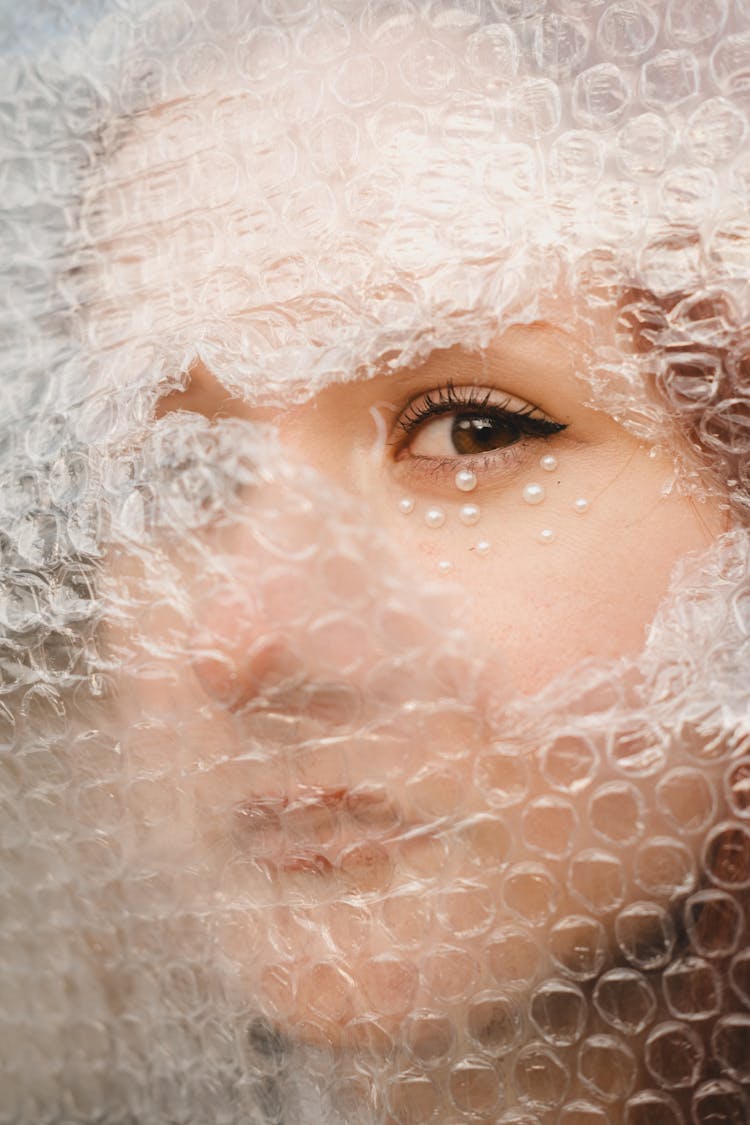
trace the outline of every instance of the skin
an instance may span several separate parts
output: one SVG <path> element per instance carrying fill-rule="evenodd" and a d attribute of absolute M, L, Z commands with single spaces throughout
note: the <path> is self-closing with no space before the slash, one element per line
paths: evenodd
<path fill-rule="evenodd" d="M 196 369 L 187 392 L 162 399 L 161 412 L 187 408 L 213 419 L 231 416 L 274 423 L 289 454 L 319 471 L 364 503 L 401 555 L 427 581 L 434 580 L 441 560 L 450 561 L 449 580 L 460 585 L 464 607 L 462 621 L 481 648 L 501 650 L 515 690 L 530 694 L 588 657 L 609 659 L 638 653 L 677 559 L 707 546 L 725 523 L 719 509 L 669 488 L 676 470 L 672 457 L 657 455 L 604 412 L 590 409 L 586 384 L 577 374 L 585 359 L 581 343 L 567 331 L 546 322 L 510 329 L 480 355 L 455 349 L 434 353 L 422 366 L 390 376 L 330 387 L 312 400 L 282 411 L 253 409 L 232 398 L 205 368 Z M 425 420 L 411 436 L 398 429 L 398 419 L 411 403 L 449 382 L 532 405 L 568 428 L 552 437 L 526 436 L 514 444 L 472 456 L 456 451 L 447 427 L 436 431 L 437 420 Z M 455 473 L 466 466 L 476 473 L 479 485 L 469 494 L 456 489 Z M 478 504 L 482 514 L 475 527 L 463 527 L 457 513 L 466 501 Z M 423 511 L 437 504 L 449 517 L 440 530 L 425 527 Z M 523 486 L 535 482 L 544 485 L 546 498 L 539 506 L 523 502 Z M 559 461 L 555 472 L 544 471 L 538 462 L 547 453 Z M 397 506 L 402 497 L 415 499 L 415 511 L 406 517 Z M 376 411 L 388 434 L 379 440 L 372 420 Z M 538 536 L 544 527 L 554 530 L 555 541 L 544 544 Z M 573 505 L 580 496 L 590 501 L 588 511 L 580 514 Z M 476 543 L 489 541 L 489 554 L 478 555 Z"/>
<path fill-rule="evenodd" d="M 395 373 L 330 385 L 302 401 L 257 404 L 253 385 L 229 380 L 207 362 L 193 361 L 185 390 L 164 392 L 152 411 L 167 422 L 199 414 L 217 429 L 232 419 L 275 427 L 288 463 L 308 466 L 355 503 L 359 545 L 377 528 L 389 554 L 376 554 L 362 577 L 358 658 L 343 672 L 340 646 L 322 655 L 287 586 L 275 600 L 257 593 L 278 561 L 266 551 L 254 505 L 284 512 L 289 497 L 277 479 L 217 530 L 200 533 L 198 555 L 162 544 L 149 562 L 155 587 L 167 593 L 148 617 L 111 630 L 113 644 L 127 646 L 128 721 L 155 714 L 177 733 L 169 746 L 148 749 L 182 799 L 181 811 L 150 836 L 148 846 L 163 862 L 204 868 L 217 913 L 220 949 L 238 965 L 244 988 L 277 1024 L 300 1039 L 350 1046 L 377 1034 L 403 1036 L 404 1020 L 417 1008 L 450 1013 L 458 1027 L 477 992 L 504 982 L 502 969 L 464 981 L 466 961 L 485 965 L 490 933 L 515 919 L 503 905 L 501 872 L 479 862 L 466 837 L 478 823 L 517 840 L 509 862 L 534 860 L 520 842 L 521 798 L 499 813 L 477 778 L 477 765 L 502 733 L 488 717 L 497 698 L 526 697 L 527 714 L 534 715 L 534 695 L 590 658 L 605 661 L 638 656 L 677 561 L 708 546 L 725 526 L 722 511 L 673 489 L 674 459 L 642 443 L 605 411 L 592 409 L 586 376 L 593 348 L 609 340 L 607 324 L 593 341 L 558 293 L 550 314 L 502 324 L 482 351 L 439 346 L 421 363 L 404 362 Z M 250 134 L 258 108 L 214 97 L 199 99 L 186 126 L 165 125 L 171 109 L 153 112 L 110 165 L 109 188 L 118 209 L 149 234 L 149 258 L 136 285 L 130 276 L 129 239 L 103 241 L 102 304 L 91 311 L 94 335 L 108 301 L 136 316 L 137 330 L 158 338 L 191 299 L 204 317 L 205 247 L 181 218 L 179 193 L 148 194 L 143 170 L 160 160 L 162 129 L 179 157 L 211 138 L 217 112 Z M 566 428 L 551 437 L 530 436 L 472 459 L 453 449 L 443 416 L 406 433 L 399 422 L 410 407 L 450 385 L 542 414 Z M 312 330 L 293 322 L 299 302 L 319 295 L 319 280 L 293 277 L 282 297 L 268 294 L 273 263 L 255 279 L 250 267 L 222 293 L 219 334 L 282 309 L 304 343 Z M 224 166 L 212 157 L 200 182 L 221 222 L 235 230 L 237 209 L 257 233 L 259 261 L 272 252 L 288 267 L 300 243 L 313 256 L 304 224 L 265 229 L 262 206 L 249 190 L 223 212 Z M 352 243 L 379 285 L 417 285 L 420 267 L 389 260 L 386 217 L 325 236 L 328 261 L 344 264 Z M 431 616 L 423 591 L 437 581 L 449 592 L 463 633 L 456 662 L 468 680 L 475 661 L 482 669 L 479 692 L 438 690 L 421 666 L 446 640 L 446 619 Z M 445 708 L 427 737 L 417 718 L 369 692 L 374 668 L 412 647 L 421 654 L 402 673 L 404 693 Z M 399 637 L 378 648 L 374 627 L 386 593 L 378 581 L 398 565 L 409 578 L 403 587 L 429 624 L 416 644 L 416 613 Z M 362 727 L 309 701 L 330 680 L 365 697 Z M 401 175 L 404 149 L 380 150 L 363 145 L 354 174 Z M 468 890 L 457 913 L 479 918 L 475 933 L 455 939 L 456 921 L 438 917 L 443 887 Z M 293 572 L 313 620 L 329 609 L 314 570 L 300 563 Z M 310 534 L 318 546 L 336 538 L 335 503 L 325 498 Z M 375 793 L 385 812 L 373 828 L 349 799 Z M 322 182 L 338 193 L 347 183 L 300 166 L 294 186 Z M 336 277 L 323 295 L 350 300 L 365 284 Z M 349 883 L 343 857 L 364 843 L 376 858 L 362 861 Z M 420 222 L 419 200 L 399 195 L 398 220 Z M 467 500 L 482 508 L 479 523 L 466 528 L 457 514 Z M 469 466 L 478 484 L 468 495 L 455 488 L 455 473 Z M 547 490 L 542 505 L 524 503 L 523 488 L 537 481 Z M 441 529 L 426 528 L 424 512 L 437 504 L 447 515 Z M 121 558 L 110 567 L 114 592 L 121 588 L 129 563 Z M 428 915 L 416 939 L 407 930 L 423 905 Z M 490 230 L 497 217 L 494 202 L 476 216 Z M 380 718 L 376 740 L 361 739 L 361 729 Z M 448 1002 L 442 975 L 454 980 L 459 1000 Z M 458 195 L 457 211 L 471 214 L 477 200 Z M 527 799 L 546 795 L 537 777 L 526 792 Z M 534 926 L 543 942 L 553 909 Z M 174 625 L 169 598 L 179 600 L 182 617 Z M 554 473 L 539 467 L 549 453 L 558 461 Z M 415 500 L 411 515 L 398 509 L 403 498 Z M 558 912 L 581 910 L 573 901 L 561 901 Z M 154 661 L 158 675 L 142 675 L 145 661 Z M 219 579 L 202 598 L 207 572 Z M 579 497 L 590 501 L 583 515 L 573 507 Z M 531 912 L 536 887 L 519 906 Z M 555 531 L 552 543 L 539 541 L 545 528 Z M 259 758 L 246 748 L 270 746 Z"/>
<path fill-rule="evenodd" d="M 586 353 L 571 331 L 545 322 L 508 329 L 482 355 L 455 349 L 434 353 L 424 364 L 387 376 L 331 387 L 302 404 L 283 409 L 251 407 L 228 392 L 204 366 L 196 365 L 186 391 L 165 396 L 158 407 L 161 418 L 199 415 L 218 428 L 231 419 L 277 427 L 289 462 L 307 465 L 355 500 L 365 527 L 376 525 L 417 588 L 439 581 L 451 588 L 471 655 L 486 662 L 486 683 L 469 705 L 476 723 L 499 697 L 525 696 L 533 716 L 533 695 L 585 660 L 636 659 L 678 560 L 709 545 L 724 525 L 722 511 L 672 489 L 674 459 L 653 452 L 607 414 L 589 407 L 589 387 L 579 375 Z M 317 750 L 312 771 L 297 764 L 295 746 L 342 728 L 303 724 L 283 755 L 198 780 L 197 805 L 220 807 L 229 826 L 237 790 L 246 794 L 245 822 L 282 824 L 271 876 L 281 910 L 271 927 L 286 933 L 287 957 L 263 948 L 267 927 L 263 912 L 241 911 L 224 933 L 225 949 L 255 949 L 244 970 L 248 991 L 261 996 L 273 1020 L 303 1039 L 354 1047 L 374 1017 L 382 1033 L 399 1037 L 402 1021 L 413 1009 L 441 1010 L 430 980 L 415 981 L 448 935 L 427 922 L 416 944 L 394 951 L 392 915 L 414 917 L 412 860 L 403 856 L 414 830 L 424 852 L 418 877 L 471 883 L 461 910 L 479 915 L 502 898 L 502 880 L 489 869 L 476 884 L 463 827 L 489 818 L 490 830 L 520 835 L 522 804 L 497 812 L 476 783 L 477 766 L 489 737 L 446 718 L 433 735 L 429 756 L 400 715 L 396 725 L 407 741 L 384 739 L 371 754 L 354 741 L 335 762 Z M 331 676 L 304 623 L 294 618 L 284 598 L 272 610 L 222 613 L 210 605 L 207 620 L 212 643 L 229 653 L 233 688 L 240 687 L 239 727 L 220 742 L 222 755 L 236 755 L 261 720 L 268 691 L 282 693 L 270 710 L 297 714 L 295 698 L 284 687 L 285 665 L 276 648 L 256 648 L 268 634 L 280 635 L 305 665 L 308 686 Z M 529 437 L 474 458 L 457 454 L 444 419 L 428 420 L 407 436 L 397 424 L 405 409 L 450 381 L 537 408 L 567 428 L 549 438 Z M 251 603 L 266 566 L 249 523 L 208 538 L 210 552 L 243 560 L 238 582 Z M 343 855 L 362 844 L 374 845 L 389 873 L 380 875 L 377 857 L 359 891 L 386 905 L 359 915 L 351 885 L 339 881 Z M 203 699 L 220 722 L 223 683 L 186 665 L 180 673 L 187 710 Z M 346 810 L 349 794 L 375 791 L 396 820 L 372 831 Z M 448 957 L 448 970 L 461 980 L 463 954 L 486 960 L 489 938 L 484 925 Z M 364 661 L 336 678 L 362 692 L 382 652 L 363 643 Z M 468 465 L 477 474 L 477 488 L 468 494 L 456 489 L 455 472 Z M 542 482 L 547 496 L 540 506 L 524 503 L 521 490 L 530 482 Z M 457 511 L 468 499 L 482 508 L 479 524 L 465 528 Z M 427 529 L 422 515 L 431 504 L 443 507 L 448 518 L 440 529 Z M 395 956 L 394 978 L 383 983 L 372 958 Z M 521 894 L 521 912 L 532 911 L 537 889 L 532 883 Z M 466 999 L 498 982 L 491 978 L 466 984 Z M 420 804 L 425 771 L 431 788 L 432 816 Z M 526 799 L 545 796 L 545 784 L 533 774 Z M 313 613 L 325 613 L 325 595 L 310 586 Z M 429 856 L 435 815 L 444 850 Z M 540 458 L 552 453 L 559 462 L 554 473 L 540 468 Z M 368 629 L 379 597 L 375 588 L 373 604 L 360 611 Z M 519 845 L 509 858 L 521 864 L 534 858 Z M 404 496 L 415 499 L 415 509 L 406 516 L 397 505 Z M 414 669 L 405 673 L 416 695 L 424 690 Z M 581 903 L 561 902 L 560 912 L 578 913 Z M 554 528 L 554 542 L 539 541 L 542 527 Z M 579 496 L 591 501 L 585 514 L 573 508 Z M 319 535 L 326 540 L 328 516 L 321 510 Z M 320 871 L 319 855 L 332 859 L 332 872 Z M 269 499 L 283 508 L 284 500 L 274 485 Z M 482 538 L 492 545 L 485 556 L 474 549 Z M 500 909 L 494 917 L 498 926 L 512 919 Z M 437 566 L 443 558 L 453 565 L 444 577 Z M 336 934 L 334 954 L 322 934 Z M 240 835 L 240 848 L 255 847 Z"/>

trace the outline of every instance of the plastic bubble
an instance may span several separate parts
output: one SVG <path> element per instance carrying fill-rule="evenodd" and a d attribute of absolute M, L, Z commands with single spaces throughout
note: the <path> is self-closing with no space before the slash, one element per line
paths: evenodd
<path fill-rule="evenodd" d="M 219 1125 L 744 1125 L 750 1118 L 750 734 L 747 672 L 750 660 L 750 302 L 750 0 L 101 0 L 77 6 L 3 4 L 0 43 L 2 345 L 0 352 L 0 1125 Z"/>

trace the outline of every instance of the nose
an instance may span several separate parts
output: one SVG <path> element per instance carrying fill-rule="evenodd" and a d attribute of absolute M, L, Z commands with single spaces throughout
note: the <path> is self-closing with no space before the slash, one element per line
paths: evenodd
<path fill-rule="evenodd" d="M 362 718 L 362 708 L 380 721 L 404 707 L 455 694 L 464 697 L 473 676 L 465 646 L 449 643 L 456 629 L 445 592 L 438 597 L 419 588 L 392 547 L 362 514 L 361 504 L 309 467 L 294 461 L 253 418 L 199 420 L 192 410 L 193 420 L 183 427 L 178 412 L 163 420 L 179 450 L 185 451 L 187 438 L 196 430 L 195 458 L 205 460 L 217 489 L 211 520 L 197 526 L 173 521 L 169 528 L 170 575 L 167 585 L 161 580 L 161 605 L 178 606 L 187 631 L 171 639 L 147 638 L 151 651 L 159 647 L 193 672 L 187 679 L 213 710 L 236 716 L 260 712 L 311 721 L 334 733 Z"/>
<path fill-rule="evenodd" d="M 297 511 L 285 511 L 283 497 L 275 487 L 274 525 L 257 514 L 268 506 L 264 497 L 251 499 L 252 515 L 237 531 L 231 553 L 223 553 L 218 561 L 221 572 L 205 589 L 195 609 L 195 623 L 190 644 L 191 666 L 198 684 L 209 700 L 236 714 L 264 710 L 313 719 L 336 728 L 356 717 L 361 697 L 362 676 L 375 659 L 378 643 L 352 608 L 374 600 L 367 573 L 357 558 L 334 545 L 334 532 L 319 518 L 314 528 L 301 526 Z M 281 538 L 287 543 L 294 536 L 293 558 L 278 546 Z"/>

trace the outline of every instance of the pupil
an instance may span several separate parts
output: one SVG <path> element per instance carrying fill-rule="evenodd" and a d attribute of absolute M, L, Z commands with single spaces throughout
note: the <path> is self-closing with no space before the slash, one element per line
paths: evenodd
<path fill-rule="evenodd" d="M 512 445 L 520 439 L 521 433 L 519 427 L 511 420 L 479 415 L 457 415 L 451 430 L 452 443 L 457 453 L 466 455 L 475 454 Z"/>

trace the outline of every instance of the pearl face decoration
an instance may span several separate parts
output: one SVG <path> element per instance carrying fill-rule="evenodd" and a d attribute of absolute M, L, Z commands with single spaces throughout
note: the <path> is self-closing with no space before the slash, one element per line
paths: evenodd
<path fill-rule="evenodd" d="M 475 504 L 464 504 L 459 511 L 459 518 L 462 523 L 467 526 L 472 526 L 476 524 L 480 517 L 480 508 Z"/>
<path fill-rule="evenodd" d="M 477 485 L 477 477 L 471 470 L 465 469 L 459 469 L 454 477 L 456 486 L 460 491 L 467 492 L 473 491 Z"/>
<path fill-rule="evenodd" d="M 542 469 L 548 472 L 552 472 L 557 468 L 558 464 L 557 458 L 551 454 L 545 454 L 540 460 L 539 464 Z"/>
<path fill-rule="evenodd" d="M 425 522 L 429 528 L 436 529 L 442 527 L 445 522 L 445 513 L 441 508 L 433 507 L 427 510 L 425 514 Z"/>
<path fill-rule="evenodd" d="M 478 542 L 475 549 L 478 554 L 484 556 L 489 552 L 490 548 L 490 544 L 487 540 L 483 540 Z"/>
<path fill-rule="evenodd" d="M 586 499 L 581 497 L 576 499 L 573 504 L 574 510 L 580 514 L 584 513 L 588 510 L 589 506 L 589 501 Z"/>
<path fill-rule="evenodd" d="M 554 530 L 550 529 L 543 529 L 540 533 L 539 537 L 540 541 L 544 544 L 548 544 L 552 542 L 555 538 L 555 534 Z"/>
<path fill-rule="evenodd" d="M 545 498 L 545 490 L 543 486 L 534 482 L 526 485 L 523 490 L 523 498 L 525 502 L 531 505 L 536 505 L 541 503 Z"/>
<path fill-rule="evenodd" d="M 442 575 L 450 572 L 453 568 L 453 564 L 448 560 L 441 560 L 438 564 L 438 569 Z"/>
<path fill-rule="evenodd" d="M 405 515 L 411 514 L 413 512 L 415 505 L 415 500 L 406 497 L 399 500 L 398 505 L 400 511 Z"/>

